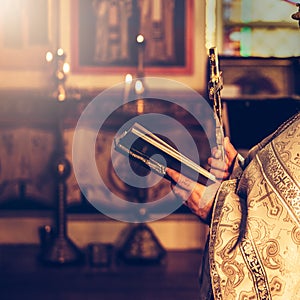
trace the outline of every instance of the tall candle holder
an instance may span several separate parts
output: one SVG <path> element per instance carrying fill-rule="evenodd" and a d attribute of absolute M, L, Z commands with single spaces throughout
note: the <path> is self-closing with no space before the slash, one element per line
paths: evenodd
<path fill-rule="evenodd" d="M 144 55 L 146 42 L 144 37 L 142 34 L 138 34 L 136 38 L 136 40 L 138 51 L 138 60 L 137 73 L 137 77 L 143 77 L 144 75 Z"/>
<path fill-rule="evenodd" d="M 45 264 L 62 265 L 80 263 L 83 261 L 83 254 L 78 248 L 72 240 L 68 237 L 67 230 L 66 203 L 66 195 L 67 193 L 66 180 L 69 176 L 71 171 L 71 164 L 66 158 L 62 157 L 58 157 L 54 162 L 54 170 L 57 182 L 57 200 L 58 208 L 57 206 L 56 227 L 56 233 L 55 235 L 46 247 L 43 248 L 43 252 L 41 254 L 41 259 Z"/>
<path fill-rule="evenodd" d="M 130 94 L 132 87 L 133 78 L 131 74 L 127 73 L 129 74 L 126 74 L 125 78 L 125 82 L 123 99 L 123 104 L 127 104 Z"/>
<path fill-rule="evenodd" d="M 143 98 L 145 90 L 144 79 L 143 81 L 144 73 L 144 55 L 146 42 L 144 37 L 142 34 L 138 34 L 140 35 L 137 35 L 136 40 L 138 51 L 138 58 L 137 75 L 137 79 L 135 82 L 134 89 L 135 95 L 137 95 L 138 96 L 136 109 L 138 114 L 143 114 L 144 112 L 144 100 Z"/>
<path fill-rule="evenodd" d="M 144 36 L 140 34 L 136 36 L 137 54 L 137 66 L 136 77 L 134 80 L 131 74 L 127 74 L 125 77 L 124 89 L 123 102 L 123 111 L 127 113 L 131 113 L 144 114 L 144 101 L 143 97 L 146 89 L 143 77 L 144 77 L 144 54 L 146 42 Z M 136 101 L 136 105 L 130 105 L 128 102 L 129 97 L 134 95 L 136 97 L 138 97 Z"/>
<path fill-rule="evenodd" d="M 158 263 L 162 262 L 166 254 L 166 251 L 150 227 L 144 223 L 130 225 L 122 234 L 117 244 L 118 251 L 117 252 L 119 258 L 127 263 L 147 264 Z M 136 39 L 138 54 L 137 73 L 137 77 L 133 82 L 131 75 L 125 78 L 124 101 L 126 104 L 131 90 L 137 98 L 137 101 L 133 112 L 139 115 L 144 114 L 145 108 L 145 102 L 144 97 L 146 88 L 143 80 L 144 74 L 144 62 L 145 40 L 143 35 L 139 34 Z M 140 188 L 135 192 L 137 203 L 145 203 L 148 199 L 148 190 Z M 146 209 L 141 209 L 136 213 L 140 214 L 136 217 L 148 215 Z M 128 111 L 128 105 L 126 105 L 126 110 Z"/>
<path fill-rule="evenodd" d="M 61 265 L 79 263 L 83 261 L 83 254 L 71 239 L 68 237 L 67 228 L 66 203 L 67 187 L 66 181 L 70 174 L 71 170 L 71 164 L 67 159 L 65 155 L 63 136 L 64 107 L 63 103 L 58 104 L 58 115 L 56 141 L 56 151 L 52 162 L 53 166 L 53 174 L 56 180 L 56 195 L 57 199 L 56 222 L 56 229 L 55 234 L 42 249 L 40 257 L 43 262 L 49 264 Z M 51 52 L 47 52 L 46 56 L 46 60 L 55 64 L 53 75 L 54 85 L 54 90 L 50 96 L 59 102 L 63 102 L 67 99 L 66 87 L 65 89 L 66 74 L 69 72 L 70 67 L 65 61 L 66 56 L 63 49 L 59 48 L 54 56 Z"/>

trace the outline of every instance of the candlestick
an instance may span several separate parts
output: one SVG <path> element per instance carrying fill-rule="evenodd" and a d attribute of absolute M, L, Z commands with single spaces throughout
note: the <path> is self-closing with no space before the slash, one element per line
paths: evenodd
<path fill-rule="evenodd" d="M 126 104 L 128 101 L 128 99 L 132 83 L 133 78 L 131 74 L 127 74 L 125 77 L 124 95 L 123 98 L 123 104 Z"/>
<path fill-rule="evenodd" d="M 141 34 L 139 34 L 136 39 L 138 47 L 138 61 L 137 76 L 139 77 L 143 77 L 144 73 L 144 53 L 145 39 L 143 35 Z"/>
<path fill-rule="evenodd" d="M 54 82 L 54 86 L 53 97 L 57 99 L 59 101 L 64 101 L 66 98 L 66 91 L 65 86 L 66 76 L 69 72 L 70 70 L 70 66 L 69 64 L 65 62 L 66 55 L 63 49 L 62 48 L 58 48 L 55 54 L 55 56 L 52 52 L 48 51 L 46 54 L 46 61 L 49 63 L 53 62 L 54 64 L 55 62 L 55 67 L 53 76 Z"/>
<path fill-rule="evenodd" d="M 138 79 L 137 81 L 136 79 L 135 86 L 135 93 L 138 95 L 142 95 L 144 91 L 144 86 L 142 80 Z"/>
<path fill-rule="evenodd" d="M 138 79 L 135 83 L 135 92 L 137 95 L 142 96 L 144 92 L 145 89 L 142 80 Z M 141 98 L 137 100 L 137 113 L 139 114 L 143 114 L 144 112 L 144 99 L 141 97 Z"/>

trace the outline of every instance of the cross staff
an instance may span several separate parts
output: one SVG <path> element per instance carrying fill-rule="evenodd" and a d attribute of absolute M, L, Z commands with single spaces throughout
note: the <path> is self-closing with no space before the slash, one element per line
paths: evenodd
<path fill-rule="evenodd" d="M 214 115 L 216 123 L 216 139 L 217 147 L 221 154 L 221 159 L 224 160 L 225 156 L 223 144 L 224 136 L 223 124 L 222 115 L 222 107 L 220 91 L 222 90 L 223 86 L 223 82 L 219 68 L 218 55 L 216 47 L 209 48 L 210 75 L 210 80 L 208 86 L 209 94 L 209 98 L 213 101 Z"/>

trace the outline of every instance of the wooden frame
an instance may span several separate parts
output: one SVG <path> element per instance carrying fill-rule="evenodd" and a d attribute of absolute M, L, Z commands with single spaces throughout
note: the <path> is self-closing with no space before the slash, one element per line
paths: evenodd
<path fill-rule="evenodd" d="M 152 8 L 151 12 L 143 10 L 143 15 L 147 18 L 150 14 L 151 22 L 146 24 L 146 31 L 149 30 L 148 36 L 139 30 L 143 27 L 144 20 L 141 16 L 141 11 L 137 0 L 125 0 L 117 1 L 117 8 L 109 8 L 111 13 L 101 13 L 101 9 L 105 11 L 104 7 L 100 8 L 101 2 L 107 5 L 107 1 L 93 0 L 73 0 L 71 10 L 72 20 L 71 43 L 72 53 L 71 62 L 73 73 L 109 74 L 128 73 L 135 73 L 137 68 L 138 46 L 136 42 L 136 35 L 142 33 L 145 37 L 144 58 L 145 66 L 144 70 L 146 74 L 192 74 L 193 53 L 192 49 L 193 37 L 193 12 L 194 0 L 160 0 L 163 5 L 172 5 L 168 8 L 173 7 L 172 16 L 172 24 L 169 17 L 169 24 L 165 23 L 167 19 L 165 16 L 161 16 L 160 21 L 152 20 L 158 16 L 152 16 L 156 11 Z M 154 52 L 160 47 L 162 54 L 165 48 L 172 49 L 168 52 L 174 55 L 171 58 L 167 56 L 153 54 L 149 55 L 151 47 Z M 110 38 L 95 39 L 100 36 L 96 28 L 104 28 L 96 25 L 97 20 L 101 23 L 100 17 L 103 17 L 102 24 L 106 25 L 103 36 Z M 164 30 L 173 34 L 166 39 L 166 34 L 155 39 L 154 35 L 161 34 L 159 24 L 164 24 Z M 127 21 L 124 21 L 124 15 L 121 14 L 128 4 L 131 5 L 128 9 Z M 152 44 L 154 39 L 166 44 L 156 46 Z M 125 53 L 113 55 L 114 48 L 119 53 L 126 49 Z M 165 6 L 161 11 L 161 14 L 169 13 Z M 97 47 L 103 52 L 97 57 Z M 127 30 L 120 32 L 124 26 L 128 27 Z M 98 15 L 95 14 L 96 8 L 95 3 L 98 3 L 97 11 Z M 124 45 L 124 32 L 127 32 Z M 157 0 L 151 0 L 152 5 Z M 122 2 L 124 7 L 118 6 Z M 149 0 L 144 2 L 149 4 Z M 147 59 L 147 50 L 148 52 L 148 62 Z"/>

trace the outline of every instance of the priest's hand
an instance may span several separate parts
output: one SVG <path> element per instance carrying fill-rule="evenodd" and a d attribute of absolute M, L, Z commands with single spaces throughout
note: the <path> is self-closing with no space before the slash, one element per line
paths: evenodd
<path fill-rule="evenodd" d="M 196 215 L 204 222 L 208 224 L 210 220 L 211 212 L 216 192 L 218 188 L 219 184 L 212 184 L 208 186 L 205 186 L 186 177 L 182 175 L 178 172 L 172 169 L 168 168 L 166 170 L 167 175 L 172 179 L 171 187 L 175 195 L 180 198 L 184 205 L 190 208 L 191 211 Z"/>
<path fill-rule="evenodd" d="M 238 152 L 230 142 L 229 138 L 225 136 L 224 141 L 225 160 L 223 161 L 219 158 L 221 158 L 221 153 L 216 147 L 212 149 L 212 156 L 208 159 L 208 163 L 210 166 L 210 171 L 216 178 L 220 180 L 224 180 L 229 178 L 232 172 L 235 160 L 237 156 Z"/>

